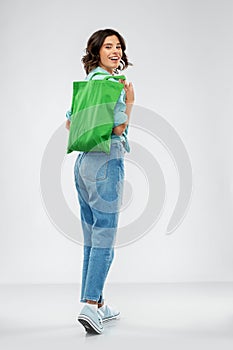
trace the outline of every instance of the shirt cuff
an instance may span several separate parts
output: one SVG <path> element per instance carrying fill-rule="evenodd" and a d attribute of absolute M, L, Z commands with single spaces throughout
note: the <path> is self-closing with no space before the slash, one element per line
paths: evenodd
<path fill-rule="evenodd" d="M 66 116 L 66 117 L 70 122 L 71 120 L 71 111 L 69 111 L 71 110 L 67 111 Z"/>
<path fill-rule="evenodd" d="M 117 112 L 114 115 L 114 127 L 118 126 L 125 123 L 126 121 L 127 123 L 128 118 L 127 114 L 123 112 L 119 112 L 121 111 Z"/>

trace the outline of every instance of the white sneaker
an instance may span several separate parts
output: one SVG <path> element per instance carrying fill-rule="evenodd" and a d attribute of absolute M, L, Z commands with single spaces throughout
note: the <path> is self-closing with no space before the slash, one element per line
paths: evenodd
<path fill-rule="evenodd" d="M 99 312 L 92 309 L 87 305 L 85 305 L 78 316 L 77 319 L 84 327 L 86 331 L 86 332 L 91 333 L 100 334 L 104 331 L 103 330 L 102 320 Z"/>
<path fill-rule="evenodd" d="M 112 320 L 121 318 L 120 317 L 120 312 L 107 305 L 104 305 L 100 308 L 98 308 L 98 313 L 99 313 L 101 317 L 103 322 L 106 322 Z"/>

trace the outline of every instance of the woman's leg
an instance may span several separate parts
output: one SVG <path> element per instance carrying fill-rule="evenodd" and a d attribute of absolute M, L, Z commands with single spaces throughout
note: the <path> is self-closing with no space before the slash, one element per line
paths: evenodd
<path fill-rule="evenodd" d="M 93 155 L 85 157 L 84 162 L 86 162 L 84 169 L 88 169 L 88 179 L 86 171 L 84 175 L 86 188 L 89 195 L 88 204 L 91 208 L 93 217 L 92 236 L 91 240 L 92 247 L 90 252 L 88 269 L 86 278 L 85 295 L 85 299 L 96 301 L 100 304 L 104 301 L 101 298 L 108 273 L 114 257 L 114 246 L 116 233 L 118 224 L 119 212 L 122 200 L 122 193 L 124 174 L 124 167 L 123 158 L 117 147 L 113 147 L 113 151 L 110 156 L 104 155 L 103 158 L 108 160 L 104 162 Z M 91 181 L 91 176 L 95 173 L 95 181 Z M 96 171 L 91 172 L 91 166 Z"/>
<path fill-rule="evenodd" d="M 89 206 L 83 198 L 84 196 L 83 189 L 78 188 L 80 208 L 81 210 L 81 218 L 82 226 L 84 237 L 83 260 L 82 276 L 81 297 L 81 302 L 86 302 L 87 299 L 85 295 L 86 293 L 86 282 L 87 278 L 88 270 L 94 271 L 92 265 L 96 266 L 100 265 L 100 271 L 95 267 L 95 273 L 99 276 L 103 276 L 99 279 L 105 281 L 107 275 L 113 259 L 114 255 L 114 249 L 105 249 L 102 257 L 99 251 L 97 254 L 96 250 L 93 250 L 91 245 L 92 241 L 93 222 L 95 219 L 95 224 L 98 226 L 103 219 L 106 221 L 106 215 L 102 213 L 99 215 L 97 215 L 95 210 L 95 217 L 93 221 L 93 213 Z M 103 304 L 103 291 L 101 285 L 98 288 L 98 295 L 100 295 L 98 302 L 99 304 Z M 110 224 L 112 221 L 112 215 L 111 213 Z M 92 281 L 94 277 L 90 277 Z M 103 268 L 105 265 L 105 269 Z"/>
<path fill-rule="evenodd" d="M 88 270 L 86 278 L 85 291 L 85 299 L 88 300 L 95 301 L 99 304 L 100 296 L 102 295 L 105 281 L 110 267 L 112 262 L 112 257 L 111 248 L 91 248 L 91 251 L 89 261 Z"/>
<path fill-rule="evenodd" d="M 89 259 L 91 248 L 90 246 L 84 246 L 83 249 L 83 259 L 82 276 L 81 292 L 81 296 L 80 301 L 82 302 L 86 302 L 85 295 L 86 278 L 89 264 Z"/>
<path fill-rule="evenodd" d="M 92 229 L 93 219 L 92 212 L 88 204 L 88 195 L 83 182 L 80 176 L 79 171 L 80 166 L 82 159 L 84 155 L 80 153 L 76 161 L 74 169 L 75 183 L 77 191 L 80 208 L 80 212 L 82 228 L 84 240 L 83 253 L 82 279 L 81 288 L 81 295 L 80 302 L 86 302 L 84 295 L 85 291 L 86 279 L 88 268 L 91 249 L 91 241 Z"/>
<path fill-rule="evenodd" d="M 75 166 L 75 181 L 80 207 L 80 213 L 83 233 L 84 237 L 83 257 L 82 278 L 81 291 L 81 295 L 80 302 L 86 302 L 87 300 L 85 296 L 86 286 L 86 282 L 89 265 L 90 259 L 92 240 L 93 213 L 88 203 L 88 194 L 85 188 L 85 185 L 82 180 L 80 176 L 79 171 L 80 164 L 82 160 L 82 155 L 80 154 L 77 159 Z M 108 262 L 106 262 L 106 269 L 103 273 L 106 277 L 108 272 L 114 256 L 114 252 L 113 247 L 109 253 L 109 257 L 107 258 Z M 104 302 L 103 295 L 103 289 L 97 294 L 101 294 L 97 303 L 101 306 Z M 93 270 L 92 265 L 89 270 L 91 271 Z M 92 253 L 92 258 L 96 253 Z M 96 260 L 95 256 L 92 261 Z M 95 272 L 98 274 L 98 271 Z"/>

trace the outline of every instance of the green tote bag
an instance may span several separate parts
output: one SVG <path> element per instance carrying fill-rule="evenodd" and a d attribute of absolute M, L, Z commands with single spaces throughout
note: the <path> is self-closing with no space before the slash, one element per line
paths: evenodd
<path fill-rule="evenodd" d="M 98 74 L 104 75 L 104 73 L 94 73 L 90 81 L 79 81 L 73 82 L 73 91 L 71 113 L 71 120 L 68 143 L 67 149 L 67 153 L 71 153 L 73 151 L 94 152 L 101 152 L 110 153 L 112 128 L 114 127 L 114 108 L 124 86 L 124 84 L 122 83 L 109 80 L 111 78 L 119 80 L 125 80 L 125 75 L 117 76 L 107 75 L 103 80 L 92 80 L 93 77 Z"/>

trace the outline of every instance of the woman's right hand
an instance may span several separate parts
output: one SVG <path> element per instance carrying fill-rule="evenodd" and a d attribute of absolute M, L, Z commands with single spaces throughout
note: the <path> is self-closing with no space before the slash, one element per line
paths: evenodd
<path fill-rule="evenodd" d="M 126 93 L 126 103 L 133 104 L 135 99 L 134 90 L 132 82 L 127 83 L 125 80 L 124 85 L 124 89 Z"/>

